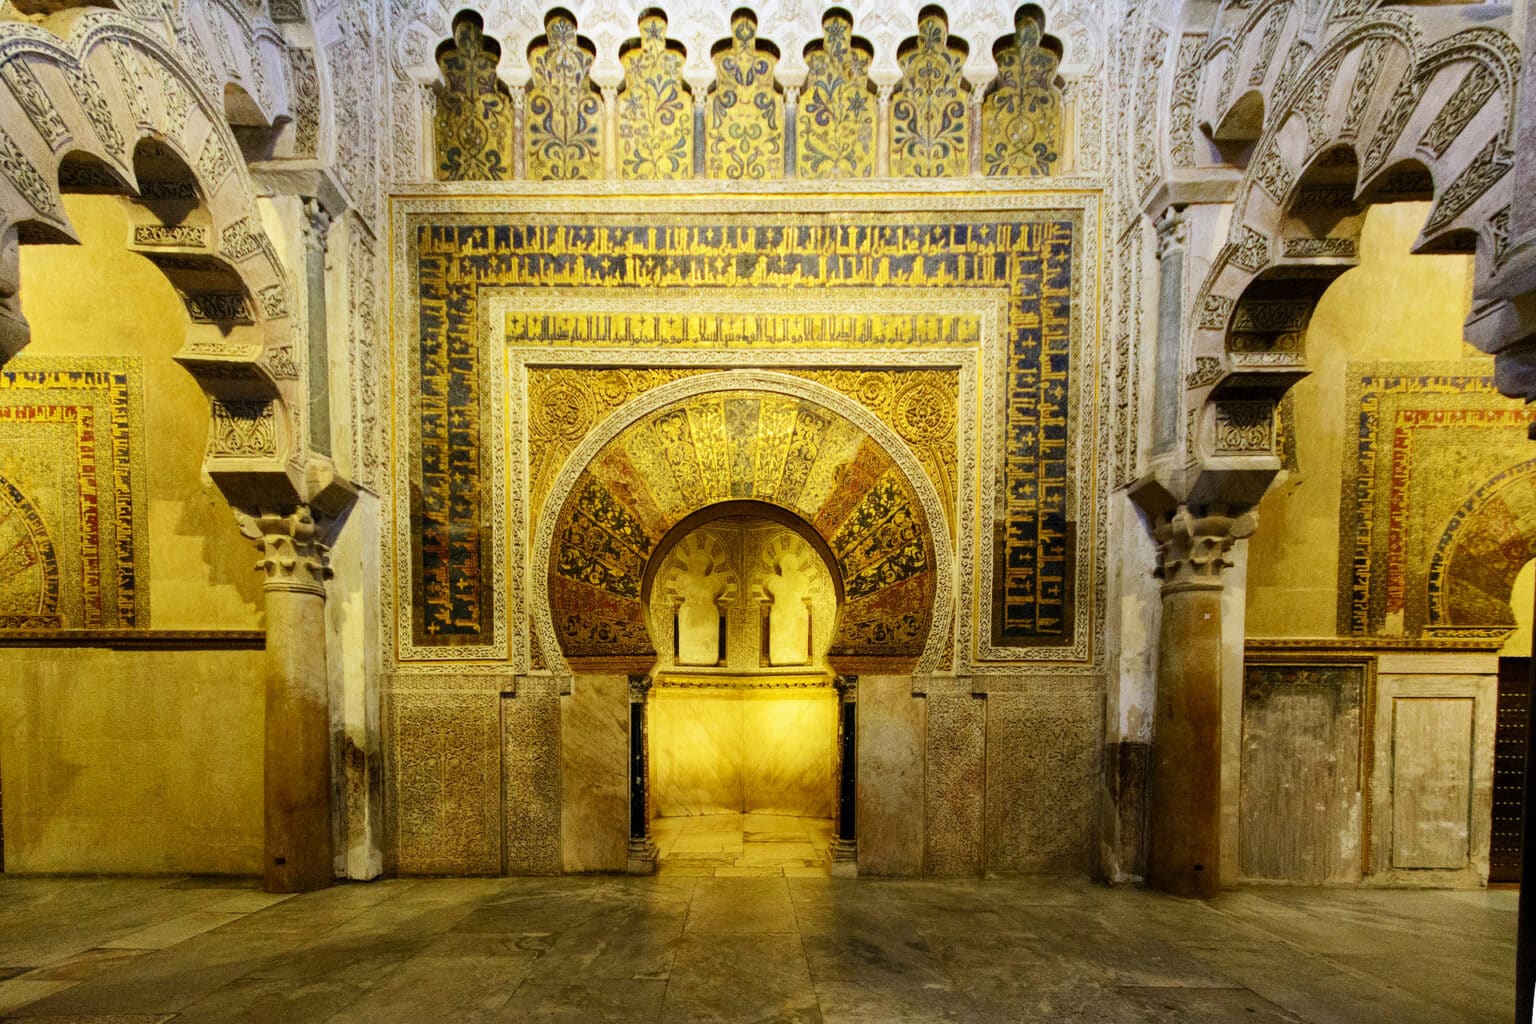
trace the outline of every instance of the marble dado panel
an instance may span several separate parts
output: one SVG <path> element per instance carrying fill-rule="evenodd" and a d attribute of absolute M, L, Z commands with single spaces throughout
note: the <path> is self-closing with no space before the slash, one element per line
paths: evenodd
<path fill-rule="evenodd" d="M 1384 655 L 1379 658 L 1372 746 L 1370 868 L 1376 880 L 1397 885 L 1480 886 L 1487 880 L 1492 806 L 1493 754 L 1497 699 L 1496 658 L 1485 656 L 1482 673 L 1461 671 L 1453 655 L 1428 660 Z"/>
<path fill-rule="evenodd" d="M 958 451 L 954 491 L 945 483 L 947 452 L 924 467 L 952 499 L 959 528 L 979 517 L 976 544 L 958 542 L 962 663 L 1023 659 L 1089 661 L 1094 624 L 1103 621 L 1097 586 L 1103 556 L 1096 538 L 1103 508 L 1094 455 L 1095 327 L 1097 200 L 1091 196 L 1031 193 L 939 197 L 803 196 L 798 214 L 785 215 L 781 204 L 748 197 L 648 197 L 641 202 L 594 194 L 586 198 L 397 199 L 395 264 L 397 336 L 396 394 L 397 604 L 393 620 L 402 659 L 512 658 L 519 669 L 538 666 L 507 624 L 526 621 L 524 585 L 532 582 L 508 536 L 530 536 L 530 479 L 550 469 L 504 458 L 526 421 L 523 381 L 508 388 L 499 360 L 484 358 L 490 300 L 519 294 L 526 315 L 567 314 L 571 309 L 535 308 L 568 289 L 649 314 L 658 298 L 692 305 L 692 314 L 740 313 L 701 296 L 712 288 L 738 296 L 778 294 L 798 303 L 837 302 L 873 290 L 894 304 L 941 288 L 969 307 L 1002 288 L 1010 299 L 999 333 L 981 340 L 983 392 L 974 448 Z M 704 340 L 673 361 L 677 368 L 718 363 L 789 366 L 806 356 L 784 350 L 791 340 L 754 339 L 738 321 L 736 343 Z M 547 332 L 537 328 L 548 362 L 580 361 L 596 338 Z M 925 347 L 874 344 L 860 350 L 857 339 L 833 343 L 904 368 Z M 975 518 L 964 514 L 966 463 L 978 464 L 985 487 Z M 514 348 L 507 359 L 535 366 L 538 351 Z M 666 337 L 680 333 L 675 309 L 672 314 Z M 965 429 L 964 409 L 956 408 L 957 431 Z"/>
<path fill-rule="evenodd" d="M 659 816 L 752 812 L 830 818 L 835 812 L 837 698 L 831 687 L 764 690 L 658 687 L 650 692 L 649 741 L 653 811 Z"/>
<path fill-rule="evenodd" d="M 1040 873 L 1080 874 L 1089 871 L 1097 843 L 1096 827 L 1105 698 L 1101 692 L 1061 692 L 1052 694 L 994 693 L 986 698 L 985 870 L 1001 874 Z"/>
<path fill-rule="evenodd" d="M 384 695 L 388 733 L 386 776 L 386 833 L 393 838 L 393 869 L 405 874 L 501 874 L 503 866 L 501 804 L 502 768 L 501 699 L 497 692 L 390 691 Z"/>
<path fill-rule="evenodd" d="M 127 628 L 148 624 L 148 587 L 142 573 L 147 562 L 142 367 L 138 358 L 100 357 L 87 360 L 20 358 L 0 370 L 0 629 Z"/>
<path fill-rule="evenodd" d="M 951 692 L 913 695 L 910 678 L 870 676 L 859 681 L 858 827 L 860 873 L 874 875 L 1087 874 L 1095 849 L 1104 699 L 1099 689 L 1065 692 L 1023 684 L 982 694 Z"/>

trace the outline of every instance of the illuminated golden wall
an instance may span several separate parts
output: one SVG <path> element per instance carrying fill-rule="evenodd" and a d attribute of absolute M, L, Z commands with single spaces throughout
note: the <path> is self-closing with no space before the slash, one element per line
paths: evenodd
<path fill-rule="evenodd" d="M 70 195 L 65 205 L 82 245 L 23 247 L 21 293 L 33 340 L 0 382 L 0 474 L 10 482 L 9 524 L 24 507 L 32 533 L 54 551 L 56 614 L 34 627 L 162 631 L 259 630 L 261 591 L 251 546 L 240 536 L 229 508 L 201 469 L 209 422 L 209 402 L 191 376 L 171 359 L 182 346 L 189 316 L 170 283 L 144 258 L 126 250 L 132 226 L 116 197 Z M 109 650 L 86 643 L 75 649 L 0 648 L 0 785 L 8 870 L 256 872 L 261 861 L 262 655 L 259 650 Z M 36 601 L 38 588 L 30 583 L 0 597 L 20 608 Z M 29 624 L 12 615 L 12 628 Z"/>
<path fill-rule="evenodd" d="M 739 812 L 756 812 L 816 817 L 832 817 L 835 805 L 837 694 L 832 687 L 777 689 L 750 686 L 731 688 L 683 688 L 662 686 L 652 690 L 649 711 L 653 813 L 662 816 Z"/>
<path fill-rule="evenodd" d="M 662 816 L 716 813 L 757 812 L 826 817 L 832 815 L 835 797 L 835 741 L 837 700 L 827 659 L 839 606 L 830 568 L 800 534 L 780 523 L 754 516 L 733 516 L 704 523 L 663 553 L 651 587 L 650 628 L 658 659 L 649 720 L 653 812 Z M 704 593 L 714 596 L 723 625 L 725 656 L 717 665 L 678 664 L 673 651 L 685 649 L 673 633 L 685 624 L 679 603 L 701 573 L 708 573 Z M 786 554 L 807 585 L 791 597 L 805 602 L 805 662 L 775 665 L 766 639 L 778 595 L 771 577 L 783 575 Z"/>

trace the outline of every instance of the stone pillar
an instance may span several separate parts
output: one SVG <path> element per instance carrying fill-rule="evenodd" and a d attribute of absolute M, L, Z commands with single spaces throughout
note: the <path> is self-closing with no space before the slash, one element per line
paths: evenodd
<path fill-rule="evenodd" d="M 330 738 L 325 611 L 326 581 L 331 576 L 326 545 L 321 543 L 309 508 L 302 505 L 290 513 L 236 513 L 242 534 L 253 541 L 262 556 L 255 567 L 265 574 L 266 666 L 264 785 L 264 888 L 269 892 L 301 892 L 327 887 L 333 879 Z"/>
<path fill-rule="evenodd" d="M 707 177 L 707 112 L 709 101 L 708 94 L 704 89 L 695 87 L 693 97 L 694 141 L 693 166 L 695 179 Z"/>
<path fill-rule="evenodd" d="M 631 874 L 647 875 L 656 873 L 658 850 L 650 834 L 650 810 L 648 800 L 648 724 L 647 719 L 648 695 L 654 680 L 648 675 L 631 675 L 629 728 L 630 744 L 630 823 L 627 870 Z"/>
<path fill-rule="evenodd" d="M 839 695 L 837 746 L 839 770 L 835 836 L 829 848 L 832 875 L 839 877 L 855 877 L 857 873 L 857 805 L 857 676 L 838 676 L 834 683 Z"/>
<path fill-rule="evenodd" d="M 985 90 L 985 84 L 972 88 L 969 99 L 970 105 L 968 144 L 968 162 L 970 176 L 983 176 L 982 106 Z"/>
<path fill-rule="evenodd" d="M 326 242 L 333 219 L 317 198 L 304 196 L 302 226 L 305 254 L 306 303 L 308 342 L 307 347 L 308 371 L 307 401 L 309 450 L 322 455 L 332 456 L 330 410 L 329 342 L 326 291 Z"/>
<path fill-rule="evenodd" d="M 1212 898 L 1220 886 L 1223 644 L 1221 626 L 1224 556 L 1235 541 L 1253 534 L 1258 522 L 1253 511 L 1234 516 L 1221 508 L 1205 510 L 1182 505 L 1155 528 L 1162 596 L 1157 693 L 1151 768 L 1150 842 L 1148 881 L 1151 886 L 1180 896 Z"/>

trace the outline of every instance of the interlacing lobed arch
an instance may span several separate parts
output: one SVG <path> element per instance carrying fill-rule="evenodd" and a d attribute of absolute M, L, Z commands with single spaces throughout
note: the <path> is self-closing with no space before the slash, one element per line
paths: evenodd
<path fill-rule="evenodd" d="M 1359 236 L 1366 208 L 1378 202 L 1425 201 L 1431 206 L 1414 251 L 1475 253 L 1479 291 L 1495 279 L 1508 242 L 1519 51 L 1502 29 L 1471 9 L 1405 9 L 1361 1 L 1319 5 L 1286 0 L 1253 4 L 1225 3 L 1208 30 L 1148 20 L 1141 37 L 1140 66 L 1153 72 L 1147 88 L 1167 89 L 1158 105 L 1165 130 L 1137 146 L 1130 186 L 1150 216 L 1161 217 L 1162 245 L 1183 248 L 1183 213 L 1164 214 L 1164 205 L 1231 198 L 1226 240 L 1180 314 L 1188 344 L 1178 431 L 1181 463 L 1233 467 L 1250 458 L 1278 466 L 1279 438 L 1274 422 L 1279 399 L 1309 370 L 1302 342 L 1313 309 L 1330 282 L 1358 262 Z"/>

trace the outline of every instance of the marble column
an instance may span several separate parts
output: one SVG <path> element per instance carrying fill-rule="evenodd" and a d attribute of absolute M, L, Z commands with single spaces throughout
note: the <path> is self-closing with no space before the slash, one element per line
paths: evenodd
<path fill-rule="evenodd" d="M 649 675 L 631 675 L 629 679 L 630 689 L 630 712 L 629 723 L 630 745 L 630 825 L 627 866 L 628 874 L 654 874 L 657 868 L 658 850 L 651 836 L 648 776 L 648 696 L 654 682 Z"/>
<path fill-rule="evenodd" d="M 513 129 L 511 141 L 513 178 L 519 180 L 527 178 L 526 141 L 526 93 L 523 86 L 510 87 L 510 93 L 513 109 Z"/>
<path fill-rule="evenodd" d="M 986 82 L 973 87 L 969 98 L 970 108 L 968 143 L 968 159 L 969 175 L 976 176 L 983 176 L 982 105 L 985 92 Z"/>
<path fill-rule="evenodd" d="M 887 84 L 878 85 L 877 105 L 875 167 L 874 171 L 875 177 L 888 177 L 890 173 L 890 138 L 891 134 L 890 111 L 894 86 Z"/>
<path fill-rule="evenodd" d="M 800 86 L 787 86 L 784 91 L 784 131 L 783 135 L 785 146 L 783 171 L 785 178 L 795 178 L 797 174 L 797 157 L 798 105 Z"/>
<path fill-rule="evenodd" d="M 834 682 L 839 695 L 837 743 L 838 759 L 838 785 L 835 836 L 829 848 L 832 875 L 839 877 L 853 877 L 857 875 L 857 805 L 857 676 L 838 676 Z"/>
<path fill-rule="evenodd" d="M 317 198 L 303 197 L 302 231 L 304 240 L 306 289 L 308 382 L 307 401 L 309 447 L 314 453 L 332 456 L 330 408 L 329 340 L 326 292 L 326 269 L 327 239 L 333 219 Z"/>
<path fill-rule="evenodd" d="M 600 89 L 603 106 L 603 150 L 604 178 L 610 180 L 617 179 L 619 175 L 618 144 L 618 124 L 619 118 L 617 94 L 617 86 L 607 84 Z"/>
<path fill-rule="evenodd" d="M 1177 446 L 1182 404 L 1180 399 L 1184 382 L 1180 374 L 1181 327 L 1183 320 L 1184 263 L 1188 240 L 1185 217 L 1182 210 L 1169 206 L 1156 223 L 1159 266 L 1158 317 L 1155 356 L 1154 401 L 1152 413 L 1152 451 L 1158 455 L 1174 452 Z"/>
<path fill-rule="evenodd" d="M 1155 528 L 1162 599 L 1156 705 L 1151 768 L 1150 842 L 1148 880 L 1151 887 L 1182 896 L 1211 899 L 1220 887 L 1223 646 L 1221 620 L 1225 556 L 1236 540 L 1252 535 L 1258 523 L 1254 512 L 1232 515 L 1224 508 L 1203 509 L 1182 505 Z"/>
<path fill-rule="evenodd" d="M 288 513 L 237 513 L 240 529 L 262 555 L 255 568 L 265 574 L 266 664 L 264 783 L 264 889 L 279 893 L 308 891 L 328 886 L 333 878 L 332 787 L 325 615 L 326 581 L 332 574 L 326 548 L 308 506 L 300 506 Z"/>

